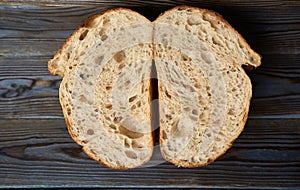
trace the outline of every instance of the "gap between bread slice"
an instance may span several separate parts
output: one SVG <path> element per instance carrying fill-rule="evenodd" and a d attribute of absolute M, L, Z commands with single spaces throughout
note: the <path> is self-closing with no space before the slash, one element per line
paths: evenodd
<path fill-rule="evenodd" d="M 86 20 L 67 41 L 60 50 L 48 64 L 50 74 L 57 74 L 63 77 L 60 89 L 60 101 L 70 134 L 77 143 L 83 146 L 83 150 L 91 157 L 106 166 L 118 169 L 127 169 L 137 167 L 148 161 L 152 155 L 153 147 L 153 139 L 151 123 L 155 123 L 151 117 L 152 90 L 158 90 L 159 96 L 159 111 L 160 139 L 161 152 L 166 160 L 179 166 L 192 167 L 204 165 L 212 161 L 227 150 L 233 141 L 240 133 L 246 121 L 251 95 L 251 83 L 241 66 L 245 65 L 260 66 L 260 57 L 247 44 L 241 36 L 225 21 L 221 17 L 210 11 L 182 6 L 166 12 L 155 21 L 151 22 L 137 13 L 126 9 L 115 9 L 92 17 Z M 158 89 L 152 89 L 154 85 L 150 83 L 151 63 L 153 58 L 156 64 L 158 81 Z"/>

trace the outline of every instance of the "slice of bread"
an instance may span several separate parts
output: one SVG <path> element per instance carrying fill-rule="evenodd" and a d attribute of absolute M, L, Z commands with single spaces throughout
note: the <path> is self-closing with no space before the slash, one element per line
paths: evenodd
<path fill-rule="evenodd" d="M 83 150 L 91 157 L 107 167 L 119 169 L 127 169 L 137 167 L 148 161 L 152 155 L 153 147 L 153 137 L 151 125 L 151 111 L 152 87 L 150 81 L 151 63 L 154 59 L 157 70 L 159 99 L 160 133 L 160 140 L 161 152 L 166 160 L 179 166 L 188 167 L 195 167 L 204 165 L 214 160 L 228 149 L 235 138 L 240 134 L 246 121 L 251 97 L 251 82 L 243 70 L 242 65 L 260 66 L 260 56 L 252 50 L 242 37 L 220 16 L 211 11 L 184 6 L 180 6 L 164 13 L 156 21 L 151 22 L 139 14 L 127 9 L 116 9 L 88 18 L 71 36 L 48 64 L 50 73 L 59 75 L 63 78 L 60 88 L 60 101 L 69 132 L 74 140 L 79 144 L 83 146 Z"/>
<path fill-rule="evenodd" d="M 150 117 L 150 98 L 149 94 L 152 56 L 152 23 L 142 16 L 132 11 L 125 9 L 114 9 L 87 19 L 72 35 L 48 64 L 50 74 L 57 74 L 63 77 L 59 91 L 62 110 L 67 123 L 69 132 L 75 141 L 82 146 L 84 151 L 91 157 L 106 166 L 118 169 L 125 169 L 137 167 L 149 160 L 152 154 L 153 146 L 153 140 Z"/>
<path fill-rule="evenodd" d="M 250 80 L 244 71 L 241 65 L 250 65 L 255 67 L 260 65 L 260 56 L 252 50 L 242 37 L 219 15 L 211 11 L 191 7 L 181 6 L 168 11 L 161 15 L 154 23 L 154 31 L 155 59 L 159 83 L 160 121 L 160 139 L 161 151 L 166 160 L 179 166 L 188 167 L 195 167 L 205 165 L 214 160 L 226 151 L 241 132 L 247 119 L 250 99 L 252 94 Z"/>

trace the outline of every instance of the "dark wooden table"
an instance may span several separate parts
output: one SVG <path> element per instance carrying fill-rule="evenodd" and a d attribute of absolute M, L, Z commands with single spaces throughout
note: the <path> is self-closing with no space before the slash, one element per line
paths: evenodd
<path fill-rule="evenodd" d="M 55 0 L 43 0 L 39 1 L 29 0 L 1 0 L 0 5 L 0 188 L 18 188 L 83 187 L 87 188 L 108 187 L 158 187 L 163 188 L 186 187 L 219 188 L 300 188 L 300 1 L 260 1 L 256 0 L 238 1 L 234 0 L 224 1 L 181 1 L 155 0 L 150 2 L 130 1 L 94 1 L 66 0 L 59 3 Z M 193 169 L 178 168 L 168 163 L 159 161 L 152 166 L 125 171 L 117 171 L 105 168 L 90 159 L 81 151 L 81 147 L 72 141 L 67 131 L 58 98 L 59 78 L 48 74 L 47 62 L 77 26 L 88 16 L 115 7 L 128 7 L 141 13 L 153 20 L 163 11 L 177 4 L 186 4 L 215 10 L 224 16 L 246 39 L 253 48 L 263 56 L 262 66 L 248 74 L 253 81 L 253 96 L 249 118 L 244 130 L 228 152 L 215 162 L 207 166 Z"/>

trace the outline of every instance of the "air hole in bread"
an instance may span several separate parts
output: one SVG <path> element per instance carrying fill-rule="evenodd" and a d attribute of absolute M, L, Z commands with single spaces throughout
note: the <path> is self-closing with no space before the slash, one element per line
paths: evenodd
<path fill-rule="evenodd" d="M 127 150 L 128 151 L 125 151 L 126 156 L 129 158 L 133 159 L 137 159 L 137 156 L 135 152 Z"/>
<path fill-rule="evenodd" d="M 122 62 L 118 67 L 119 70 L 123 69 L 125 66 L 124 62 L 123 64 Z"/>
<path fill-rule="evenodd" d="M 198 110 L 194 109 L 192 111 L 193 116 L 194 115 L 198 115 Z"/>
<path fill-rule="evenodd" d="M 201 88 L 201 84 L 200 83 L 196 83 L 194 86 L 195 88 L 200 89 Z"/>
<path fill-rule="evenodd" d="M 124 145 L 127 149 L 128 148 L 130 147 L 130 143 L 127 141 L 129 141 L 126 137 L 124 140 Z"/>
<path fill-rule="evenodd" d="M 119 121 L 115 116 L 113 120 L 113 122 L 116 123 L 114 124 L 119 123 Z"/>
<path fill-rule="evenodd" d="M 85 80 L 86 78 L 84 74 L 81 74 L 79 75 L 82 80 Z"/>
<path fill-rule="evenodd" d="M 183 61 L 188 61 L 188 59 L 189 59 L 187 55 L 183 54 L 182 55 L 181 57 Z"/>
<path fill-rule="evenodd" d="M 88 102 L 87 98 L 83 95 L 80 95 L 79 101 L 82 102 Z"/>
<path fill-rule="evenodd" d="M 225 137 L 227 136 L 221 131 L 220 133 L 219 131 L 219 135 Z"/>
<path fill-rule="evenodd" d="M 185 29 L 189 32 L 191 32 L 191 30 L 190 27 L 189 29 L 190 25 L 185 25 Z"/>
<path fill-rule="evenodd" d="M 116 130 L 117 128 L 115 125 L 111 124 L 109 126 L 111 129 Z"/>
<path fill-rule="evenodd" d="M 125 127 L 121 125 L 119 127 L 120 134 L 122 134 L 132 139 L 134 139 L 139 138 L 143 136 L 143 134 L 135 132 L 129 130 Z"/>
<path fill-rule="evenodd" d="M 171 118 L 173 117 L 169 114 L 166 114 L 165 117 L 169 120 L 173 119 Z"/>
<path fill-rule="evenodd" d="M 70 115 L 71 115 L 71 109 L 69 108 L 67 108 L 67 114 Z"/>
<path fill-rule="evenodd" d="M 167 133 L 164 131 L 162 131 L 162 139 L 166 140 L 167 139 L 168 139 Z"/>
<path fill-rule="evenodd" d="M 116 53 L 113 58 L 115 59 L 115 61 L 119 63 L 123 61 L 126 57 L 126 55 L 124 51 L 120 51 Z"/>
<path fill-rule="evenodd" d="M 194 115 L 189 115 L 189 118 L 194 121 L 197 121 L 198 119 L 199 118 Z"/>
<path fill-rule="evenodd" d="M 179 119 L 175 120 L 171 125 L 172 129 L 171 127 L 171 134 L 172 134 L 177 130 L 179 122 Z"/>
<path fill-rule="evenodd" d="M 108 38 L 108 36 L 104 34 L 104 35 L 101 36 L 101 40 L 104 41 Z"/>
<path fill-rule="evenodd" d="M 171 95 L 169 94 L 167 90 L 165 90 L 165 93 L 168 98 L 171 99 Z"/>
<path fill-rule="evenodd" d="M 94 130 L 92 129 L 88 129 L 87 131 L 87 135 L 93 135 L 94 134 Z"/>
<path fill-rule="evenodd" d="M 133 102 L 137 97 L 137 95 L 136 95 L 134 96 L 133 96 L 129 98 L 129 102 Z"/>
<path fill-rule="evenodd" d="M 134 105 L 129 109 L 133 110 L 136 109 L 136 105 Z"/>
<path fill-rule="evenodd" d="M 191 109 L 188 107 L 184 107 L 183 110 L 187 112 L 189 112 Z"/>
<path fill-rule="evenodd" d="M 203 113 L 201 113 L 199 117 L 202 122 L 205 118 L 205 114 Z"/>
<path fill-rule="evenodd" d="M 132 82 L 129 80 L 127 80 L 125 83 L 126 87 L 127 86 Z"/>
<path fill-rule="evenodd" d="M 136 140 L 132 141 L 132 148 L 136 149 L 141 148 L 143 148 L 143 146 L 136 141 L 134 141 Z"/>
<path fill-rule="evenodd" d="M 104 117 L 106 121 L 110 121 L 112 119 L 110 117 L 106 116 L 104 116 Z"/>
<path fill-rule="evenodd" d="M 105 28 L 101 28 L 99 32 L 99 36 L 101 36 L 105 35 Z"/>
<path fill-rule="evenodd" d="M 103 25 L 107 25 L 109 23 L 110 19 L 106 17 L 103 17 L 103 22 L 102 23 Z"/>
<path fill-rule="evenodd" d="M 68 60 L 70 57 L 70 52 L 66 52 L 68 53 L 66 55 Z"/>
<path fill-rule="evenodd" d="M 226 114 L 231 115 L 235 116 L 233 115 L 235 115 L 235 111 L 233 109 L 229 109 L 228 113 Z"/>
<path fill-rule="evenodd" d="M 141 101 L 137 101 L 136 105 L 138 106 L 136 107 L 140 107 L 141 105 Z"/>
<path fill-rule="evenodd" d="M 108 109 L 112 109 L 112 104 L 107 104 L 105 107 Z"/>
<path fill-rule="evenodd" d="M 113 88 L 110 86 L 106 86 L 106 90 L 111 90 Z"/>
<path fill-rule="evenodd" d="M 80 41 L 84 40 L 87 35 L 89 31 L 90 30 L 86 30 L 82 33 L 81 34 L 79 38 Z"/>
<path fill-rule="evenodd" d="M 221 43 L 220 39 L 216 36 L 212 38 L 213 44 L 217 45 L 222 46 L 222 41 Z"/>

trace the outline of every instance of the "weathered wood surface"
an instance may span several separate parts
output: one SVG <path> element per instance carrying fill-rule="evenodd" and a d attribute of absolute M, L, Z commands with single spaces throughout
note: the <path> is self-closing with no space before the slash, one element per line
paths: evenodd
<path fill-rule="evenodd" d="M 185 186 L 189 187 L 196 186 L 214 186 L 229 187 L 233 186 L 242 187 L 248 186 L 263 187 L 295 187 L 295 185 L 300 185 L 299 166 L 300 154 L 299 150 L 300 142 L 300 119 L 290 119 L 288 123 L 283 119 L 269 120 L 271 119 L 259 119 L 261 120 L 250 119 L 247 124 L 242 134 L 237 140 L 228 152 L 211 165 L 195 169 L 189 169 L 179 168 L 165 162 L 153 167 L 136 169 L 129 171 L 116 171 L 102 167 L 82 153 L 80 146 L 74 143 L 68 134 L 63 120 L 0 120 L 0 140 L 0 157 L 1 163 L 0 181 L 2 185 L 13 186 L 31 185 L 40 186 L 61 186 L 61 185 L 74 187 L 81 186 L 126 186 L 139 185 L 160 186 L 164 187 L 171 186 Z"/>
<path fill-rule="evenodd" d="M 149 186 L 165 188 L 179 186 L 184 187 L 227 188 L 240 187 L 273 188 L 283 187 L 300 188 L 300 1 L 295 1 L 184 1 L 180 0 L 170 1 L 165 0 L 145 1 L 84 1 L 80 0 L 66 1 L 45 0 L 39 1 L 30 0 L 24 1 L 1 0 L 0 5 L 0 188 L 11 187 L 139 187 Z M 227 153 L 215 162 L 205 167 L 190 169 L 178 168 L 165 162 L 151 167 L 135 169 L 130 171 L 114 171 L 103 167 L 91 160 L 83 153 L 78 145 L 72 141 L 67 132 L 58 99 L 59 77 L 48 75 L 47 62 L 72 32 L 87 16 L 115 7 L 128 7 L 141 13 L 153 20 L 163 11 L 177 4 L 186 4 L 211 9 L 218 12 L 243 35 L 252 47 L 263 56 L 262 66 L 250 73 L 253 85 L 253 96 L 248 122 L 242 134 Z"/>

